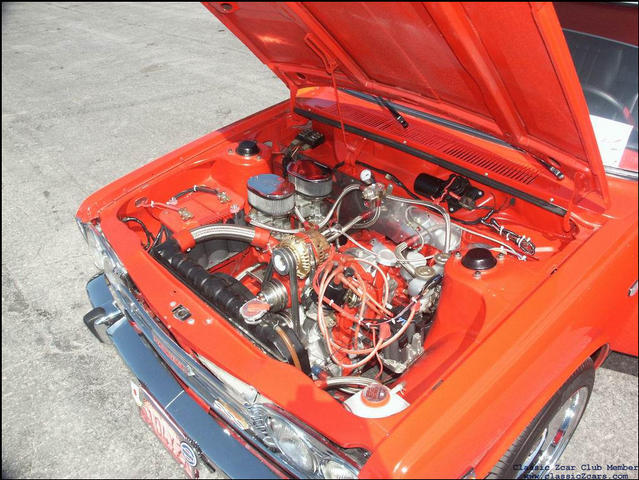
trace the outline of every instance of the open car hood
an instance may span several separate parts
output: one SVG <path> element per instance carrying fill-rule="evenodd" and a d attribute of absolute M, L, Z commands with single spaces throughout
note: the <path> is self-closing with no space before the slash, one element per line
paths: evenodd
<path fill-rule="evenodd" d="M 581 87 L 554 8 L 550 3 L 328 3 L 249 3 L 216 2 L 204 4 L 214 14 L 295 93 L 300 88 L 312 86 L 332 86 L 360 91 L 411 104 L 426 112 L 481 130 L 544 160 L 559 166 L 566 176 L 564 186 L 581 196 L 591 193 L 605 206 L 608 196 L 604 170 Z"/>

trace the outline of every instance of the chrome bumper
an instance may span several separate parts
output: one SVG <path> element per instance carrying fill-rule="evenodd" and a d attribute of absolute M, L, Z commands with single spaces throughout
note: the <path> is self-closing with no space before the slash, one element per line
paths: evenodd
<path fill-rule="evenodd" d="M 112 294 L 106 284 L 104 273 L 95 276 L 87 283 L 86 290 L 91 303 L 94 308 L 83 317 L 83 321 L 87 327 L 100 342 L 105 343 L 110 341 L 106 331 L 112 325 L 125 316 L 115 304 Z"/>
<path fill-rule="evenodd" d="M 189 396 L 176 380 L 165 362 L 141 335 L 136 332 L 120 309 L 116 306 L 103 273 L 91 279 L 87 285 L 87 292 L 94 308 L 84 319 L 86 326 L 102 341 L 110 339 L 126 364 L 138 380 L 182 430 L 184 434 L 196 444 L 200 451 L 204 460 L 221 473 L 232 478 L 278 478 L 277 474 L 249 450 L 250 446 L 234 436 L 230 428 L 207 413 Z"/>

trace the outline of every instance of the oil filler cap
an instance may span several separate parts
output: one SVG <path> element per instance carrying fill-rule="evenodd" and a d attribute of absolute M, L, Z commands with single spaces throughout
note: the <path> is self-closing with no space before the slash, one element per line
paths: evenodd
<path fill-rule="evenodd" d="M 257 155 L 260 151 L 258 144 L 252 140 L 244 140 L 239 143 L 236 149 L 236 154 L 247 157 Z"/>
<path fill-rule="evenodd" d="M 486 248 L 479 247 L 468 250 L 462 259 L 461 263 L 465 267 L 472 270 L 487 270 L 492 268 L 497 264 L 497 260 L 493 255 L 491 251 Z"/>

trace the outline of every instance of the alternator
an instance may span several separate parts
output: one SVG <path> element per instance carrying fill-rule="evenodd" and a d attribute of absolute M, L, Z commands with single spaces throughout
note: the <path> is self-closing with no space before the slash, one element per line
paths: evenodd
<path fill-rule="evenodd" d="M 322 263 L 327 258 L 330 246 L 324 236 L 316 230 L 310 230 L 302 235 L 288 235 L 283 237 L 279 244 L 279 248 L 285 248 L 291 252 L 295 258 L 297 268 L 296 270 L 297 276 L 301 279 L 306 278 L 314 267 Z M 306 240 L 303 235 L 307 236 Z"/>

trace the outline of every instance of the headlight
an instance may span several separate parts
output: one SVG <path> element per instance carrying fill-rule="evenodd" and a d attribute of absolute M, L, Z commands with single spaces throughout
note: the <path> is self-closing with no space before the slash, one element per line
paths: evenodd
<path fill-rule="evenodd" d="M 121 294 L 126 298 L 126 293 L 131 291 L 133 287 L 126 270 L 119 260 L 112 251 L 107 251 L 103 259 L 103 270 L 108 282 L 112 289 Z M 124 309 L 125 305 L 120 304 L 120 297 L 115 294 L 114 300 L 120 309 Z"/>
<path fill-rule="evenodd" d="M 83 223 L 76 217 L 76 223 L 87 243 L 91 255 L 95 265 L 100 270 L 104 270 L 104 260 L 107 255 L 105 249 L 103 236 L 98 225 L 94 225 L 91 223 Z"/>
<path fill-rule="evenodd" d="M 102 233 L 99 224 L 83 224 L 76 219 L 81 231 L 85 237 L 96 267 L 103 271 L 112 289 L 120 293 L 127 292 L 132 289 L 132 284 L 125 268 Z M 119 295 L 114 295 L 114 301 L 120 309 L 124 308 L 120 301 Z"/>
<path fill-rule="evenodd" d="M 357 474 L 351 469 L 347 467 L 343 464 L 332 460 L 328 460 L 321 465 L 321 470 L 323 478 L 340 479 L 352 479 L 357 478 Z"/>
<path fill-rule="evenodd" d="M 105 253 L 103 248 L 102 243 L 98 237 L 98 233 L 92 225 L 88 225 L 85 230 L 87 243 L 95 265 L 98 269 L 103 270 L 104 264 Z"/>
<path fill-rule="evenodd" d="M 279 449 L 287 458 L 291 462 L 300 469 L 305 472 L 314 472 L 316 468 L 314 457 L 309 447 L 305 444 L 300 435 L 291 425 L 286 423 L 277 417 L 268 417 L 267 424 L 275 444 Z"/>
<path fill-rule="evenodd" d="M 286 412 L 262 395 L 253 387 L 234 377 L 201 355 L 197 358 L 241 400 L 236 402 L 229 400 L 230 405 L 214 403 L 213 410 L 237 429 L 238 433 L 249 437 L 262 451 L 295 476 L 303 478 L 357 478 L 360 467 L 366 459 L 366 451 L 359 449 L 352 449 L 347 452 L 320 435 L 305 427 Z"/>
<path fill-rule="evenodd" d="M 265 403 L 259 407 L 252 409 L 254 421 L 265 426 L 263 431 L 266 435 L 261 439 L 264 443 L 272 445 L 272 449 L 278 450 L 276 456 L 283 463 L 291 467 L 298 476 L 308 478 L 357 478 L 359 468 L 340 451 L 339 447 L 333 445 L 327 440 L 303 428 L 291 419 L 278 407 L 273 404 Z"/>

